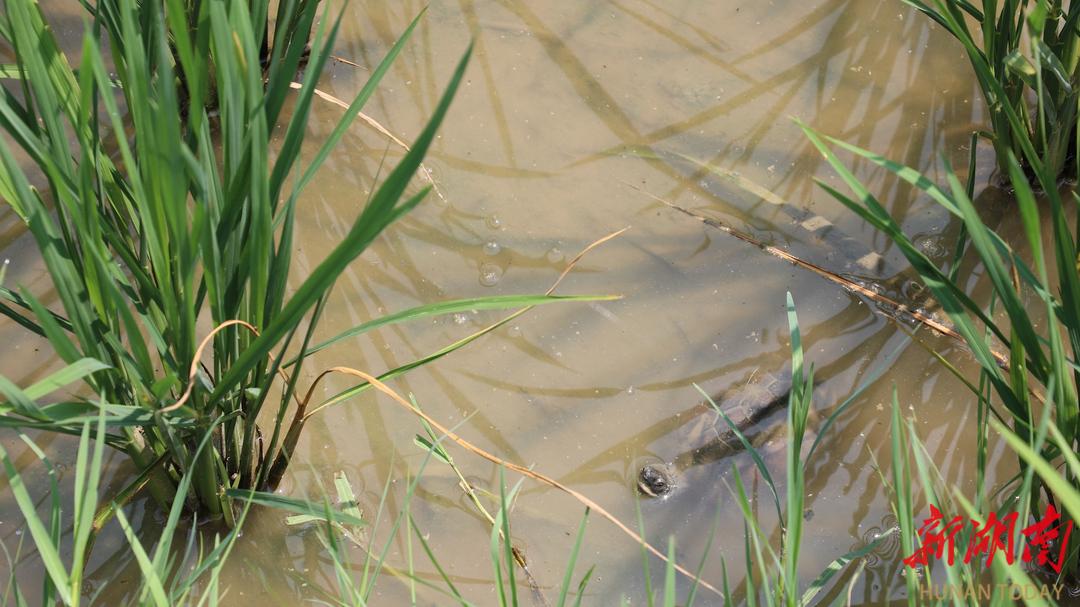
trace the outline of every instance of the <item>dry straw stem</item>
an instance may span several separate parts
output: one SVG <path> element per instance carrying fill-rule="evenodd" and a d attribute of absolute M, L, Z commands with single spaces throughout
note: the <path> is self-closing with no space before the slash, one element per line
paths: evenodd
<path fill-rule="evenodd" d="M 783 249 L 763 242 L 744 232 L 730 226 L 716 219 L 710 218 L 679 206 L 632 184 L 626 183 L 630 187 L 641 192 L 673 209 L 696 219 L 709 226 L 720 230 L 754 246 L 774 256 L 810 271 L 853 292 L 898 311 L 898 315 L 891 313 L 886 309 L 874 308 L 881 314 L 892 320 L 898 320 L 899 314 L 903 314 L 939 333 L 945 335 L 966 347 L 966 342 L 962 336 L 949 325 L 933 318 L 912 307 L 881 294 L 842 276 L 796 256 Z M 1007 371 L 1010 366 L 1008 356 L 996 351 L 991 351 L 999 366 Z"/>
<path fill-rule="evenodd" d="M 357 111 L 357 117 L 405 150 L 406 152 L 410 150 L 409 145 L 397 137 L 373 118 L 361 111 Z M 435 181 L 430 171 L 424 163 L 420 163 L 418 169 L 423 177 L 431 186 L 436 195 L 444 202 L 448 201 Z M 315 87 L 312 92 L 319 97 L 344 109 L 348 109 L 349 104 L 338 98 Z M 290 87 L 298 90 L 302 88 L 302 84 L 294 81 L 290 83 Z M 338 60 L 351 65 L 357 65 L 337 57 Z"/>
<path fill-rule="evenodd" d="M 329 58 L 338 62 L 357 68 L 367 71 L 371 71 L 365 67 L 359 64 L 340 56 L 331 54 Z"/>
<path fill-rule="evenodd" d="M 200 343 L 194 354 L 189 370 L 188 385 L 181 397 L 173 404 L 162 408 L 160 412 L 170 412 L 183 406 L 189 399 L 194 388 L 199 365 L 204 351 L 215 335 L 229 326 L 238 325 L 244 327 L 258 337 L 259 331 L 253 326 L 245 321 L 233 319 L 222 323 L 213 329 Z M 283 370 L 279 369 L 278 374 L 288 385 L 289 377 Z M 296 399 L 297 405 L 301 403 Z"/>

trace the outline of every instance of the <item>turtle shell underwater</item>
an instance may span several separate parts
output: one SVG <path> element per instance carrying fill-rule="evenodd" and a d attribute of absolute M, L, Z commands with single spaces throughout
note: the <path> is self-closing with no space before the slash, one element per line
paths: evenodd
<path fill-rule="evenodd" d="M 711 426 L 716 435 L 705 443 L 676 455 L 670 463 L 651 462 L 642 466 L 637 475 L 636 484 L 639 494 L 648 497 L 667 497 L 679 486 L 682 475 L 689 468 L 722 459 L 743 449 L 744 445 L 734 430 L 718 416 Z M 761 421 L 787 404 L 792 385 L 790 364 L 775 373 L 757 372 L 745 383 L 736 387 L 713 399 L 740 432 L 744 434 Z"/>

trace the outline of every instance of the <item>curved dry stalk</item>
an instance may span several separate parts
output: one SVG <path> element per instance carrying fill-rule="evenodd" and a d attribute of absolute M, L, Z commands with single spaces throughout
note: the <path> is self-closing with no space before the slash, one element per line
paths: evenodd
<path fill-rule="evenodd" d="M 320 377 L 330 373 L 340 373 L 360 378 L 389 397 L 396 403 L 425 421 L 449 439 L 468 451 L 484 459 L 566 493 L 588 508 L 597 512 L 624 533 L 655 556 L 674 567 L 681 574 L 720 596 L 724 596 L 720 590 L 697 576 L 676 562 L 670 559 L 627 525 L 590 498 L 550 477 L 523 466 L 498 457 L 464 439 L 412 404 L 391 388 L 370 374 L 348 367 L 334 367 L 325 371 Z"/>
<path fill-rule="evenodd" d="M 373 118 L 361 111 L 357 111 L 357 117 L 406 151 L 410 151 L 410 146 L 392 133 Z M 444 202 L 448 201 L 435 181 L 431 172 L 425 164 L 421 162 L 418 169 L 422 176 L 431 186 L 436 195 Z M 344 109 L 348 109 L 349 105 L 342 100 L 315 87 L 312 91 L 319 97 Z M 303 85 L 295 81 L 290 83 L 290 88 L 301 89 Z M 356 65 L 341 59 L 337 60 Z"/>
<path fill-rule="evenodd" d="M 565 268 L 544 294 L 551 295 L 582 258 L 593 249 L 608 241 L 617 237 L 630 229 L 629 226 L 611 233 L 592 242 L 584 248 L 568 262 Z M 529 305 L 514 312 L 442 350 L 441 352 L 448 352 L 470 342 L 527 313 L 537 306 Z M 304 400 L 298 402 L 298 409 L 292 425 L 303 424 L 309 418 L 337 401 L 333 399 L 320 404 L 311 411 L 307 411 L 310 399 L 313 395 L 315 386 L 328 372 L 324 370 L 314 381 L 305 396 Z"/>
<path fill-rule="evenodd" d="M 629 230 L 629 226 L 609 234 L 591 243 L 584 248 L 573 258 L 567 264 L 563 271 L 557 278 L 549 289 L 544 294 L 550 296 L 562 281 L 585 255 L 595 248 L 619 236 Z M 532 309 L 532 305 L 525 309 Z"/>
<path fill-rule="evenodd" d="M 189 368 L 188 384 L 184 392 L 176 402 L 159 410 L 161 412 L 170 412 L 183 406 L 191 396 L 194 388 L 199 365 L 204 351 L 214 336 L 225 328 L 235 325 L 239 325 L 247 329 L 255 335 L 259 335 L 258 331 L 253 325 L 242 320 L 235 319 L 226 321 L 220 324 L 204 337 L 196 350 Z M 289 377 L 283 369 L 278 369 L 279 376 L 288 384 Z M 299 407 L 300 403 L 294 394 L 294 399 Z"/>

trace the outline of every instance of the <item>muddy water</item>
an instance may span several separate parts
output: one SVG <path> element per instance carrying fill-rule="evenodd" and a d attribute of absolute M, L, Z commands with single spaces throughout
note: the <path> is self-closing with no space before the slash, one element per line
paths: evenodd
<path fill-rule="evenodd" d="M 562 293 L 622 295 L 621 301 L 542 307 L 467 348 L 393 383 L 461 434 L 492 453 L 543 472 L 590 496 L 623 521 L 634 521 L 638 505 L 649 541 L 662 547 L 674 536 L 680 562 L 696 567 L 715 519 L 717 539 L 703 565 L 703 578 L 719 586 L 723 559 L 735 594 L 746 592 L 741 519 L 731 493 L 733 465 L 743 475 L 764 528 L 779 538 L 769 492 L 745 454 L 689 469 L 669 499 L 640 501 L 631 487 L 643 461 L 667 460 L 708 441 L 715 418 L 702 414 L 694 384 L 716 394 L 781 367 L 789 353 L 784 293 L 794 294 L 809 359 L 820 369 L 814 408 L 825 415 L 899 348 L 897 362 L 832 428 L 807 469 L 806 529 L 800 574 L 805 585 L 832 560 L 895 525 L 874 461 L 888 463 L 888 410 L 893 385 L 943 472 L 962 488 L 974 484 L 974 403 L 961 385 L 865 301 L 656 203 L 647 192 L 712 216 L 830 269 L 851 269 L 827 245 L 805 235 L 782 210 L 753 192 L 764 190 L 795 207 L 811 210 L 884 257 L 886 268 L 904 268 L 900 254 L 821 191 L 813 179 L 836 180 L 790 118 L 938 175 L 942 152 L 955 166 L 966 166 L 968 133 L 981 119 L 980 101 L 960 48 L 899 2 L 818 1 L 761 3 L 627 0 L 579 2 L 433 1 L 405 52 L 365 111 L 404 141 L 414 138 L 470 39 L 476 41 L 473 63 L 427 163 L 441 192 L 395 226 L 340 280 L 320 332 L 326 336 L 381 314 L 440 299 L 545 291 L 580 248 L 617 228 L 630 231 L 591 253 L 559 288 Z M 385 399 L 367 395 L 328 409 L 310 424 L 285 487 L 290 494 L 316 496 L 343 470 L 358 491 L 366 514 L 374 516 L 385 480 L 391 479 L 387 508 L 396 513 L 425 458 L 411 440 L 420 425 Z M 286 528 L 277 512 L 255 512 L 226 572 L 231 604 L 292 604 L 334 588 L 333 570 L 314 528 Z M 360 210 L 383 161 L 394 163 L 402 152 L 375 130 L 356 126 L 308 190 L 299 222 L 297 272 L 309 271 L 326 255 Z M 435 461 L 424 470 L 411 505 L 414 520 L 458 589 L 478 604 L 495 604 L 487 525 L 460 493 L 453 472 Z M 554 601 L 583 507 L 562 493 L 526 481 L 512 515 L 513 535 L 544 595 Z M 346 365 L 377 373 L 423 356 L 498 319 L 498 314 L 477 312 L 378 331 L 321 354 L 317 366 Z M 596 564 L 585 604 L 646 603 L 640 552 L 624 535 L 593 515 L 574 579 Z M 373 66 L 424 4 L 415 2 L 352 2 L 335 53 L 363 66 Z M 938 208 L 880 172 L 856 162 L 857 171 L 925 248 L 945 260 L 955 228 Z M 849 589 L 854 603 L 877 603 L 903 594 L 897 542 L 887 542 Z M 135 572 L 120 538 L 100 543 L 92 584 Z M 358 91 L 368 72 L 334 62 L 320 86 L 345 100 Z M 4 373 L 27 380 L 49 362 L 35 341 L 22 340 Z M 23 283 L 45 290 L 31 256 L 5 220 L 2 233 Z M 458 450 L 452 450 L 465 475 L 497 492 L 499 470 Z M 405 604 L 409 586 L 387 575 L 378 584 L 375 604 Z M 317 101 L 309 140 L 327 137 L 341 110 Z M 999 197 L 986 174 L 978 176 L 980 203 L 994 219 Z M 774 438 L 763 451 L 776 479 L 783 479 L 783 440 Z M 919 337 L 971 371 L 965 352 L 942 338 Z M 17 544 L 15 510 L 5 501 L 0 540 Z M 412 543 L 418 577 L 439 585 L 438 572 Z M 401 533 L 386 561 L 404 571 L 408 547 Z M 447 597 L 420 587 L 420 604 L 444 604 Z M 328 397 L 351 384 L 331 377 L 319 391 Z M 714 164 L 723 175 L 709 174 L 684 157 Z M 979 272 L 967 269 L 973 291 L 980 292 Z M 661 564 L 652 559 L 653 587 L 659 587 Z M 868 279 L 888 279 L 888 273 L 864 271 Z M 374 535 L 385 542 L 385 523 Z"/>

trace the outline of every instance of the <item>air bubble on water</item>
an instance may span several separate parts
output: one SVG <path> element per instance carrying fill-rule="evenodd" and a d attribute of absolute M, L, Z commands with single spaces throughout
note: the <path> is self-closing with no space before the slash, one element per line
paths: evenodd
<path fill-rule="evenodd" d="M 555 263 L 559 262 L 563 260 L 563 254 L 561 250 L 558 246 L 554 246 L 547 252 L 546 256 L 547 260 L 551 263 Z"/>
<path fill-rule="evenodd" d="M 485 219 L 485 222 L 488 227 L 493 230 L 499 230 L 502 226 L 502 221 L 496 214 L 492 214 Z"/>
<path fill-rule="evenodd" d="M 467 316 L 463 313 L 457 313 L 453 315 L 453 322 L 458 325 L 464 325 L 468 320 Z"/>
<path fill-rule="evenodd" d="M 499 267 L 493 264 L 488 264 L 486 263 L 481 265 L 479 281 L 482 286 L 491 287 L 496 285 L 501 277 L 502 271 Z"/>
<path fill-rule="evenodd" d="M 513 338 L 521 337 L 522 331 L 520 327 L 515 325 L 508 328 L 508 335 Z"/>
<path fill-rule="evenodd" d="M 492 240 L 487 242 L 483 246 L 483 251 L 486 255 L 493 256 L 497 255 L 501 252 L 501 247 L 496 241 Z"/>

